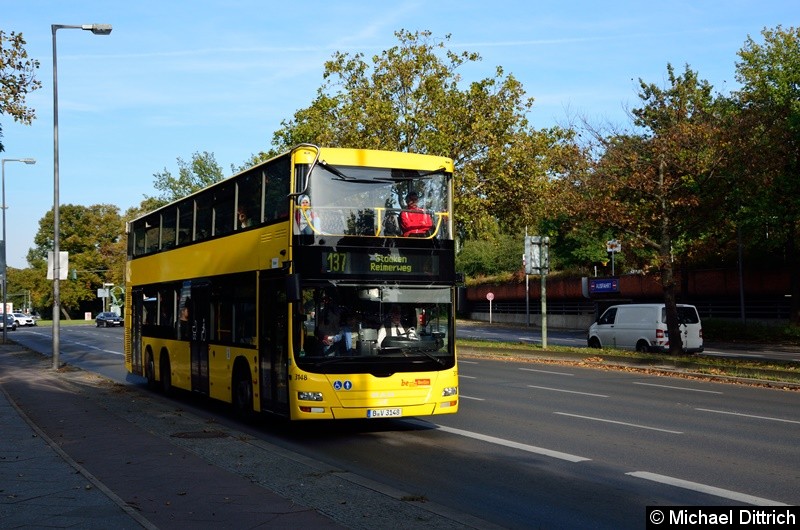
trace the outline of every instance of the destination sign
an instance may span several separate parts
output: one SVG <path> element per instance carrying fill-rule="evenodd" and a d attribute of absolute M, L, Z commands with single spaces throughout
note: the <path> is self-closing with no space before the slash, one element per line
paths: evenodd
<path fill-rule="evenodd" d="M 379 253 L 333 252 L 322 252 L 322 266 L 324 272 L 334 274 L 423 275 L 434 275 L 438 270 L 438 256 L 430 253 L 414 254 L 400 252 L 388 254 Z"/>

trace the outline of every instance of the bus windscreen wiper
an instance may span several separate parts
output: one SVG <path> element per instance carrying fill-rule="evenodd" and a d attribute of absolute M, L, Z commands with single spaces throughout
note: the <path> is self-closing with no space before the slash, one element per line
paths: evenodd
<path fill-rule="evenodd" d="M 359 179 L 347 175 L 342 172 L 333 166 L 329 165 L 328 163 L 321 159 L 316 167 L 320 167 L 328 171 L 337 176 L 341 180 L 358 182 Z"/>
<path fill-rule="evenodd" d="M 333 166 L 330 165 L 323 161 L 322 161 L 316 166 L 323 168 L 336 176 L 336 180 L 352 183 L 363 184 L 370 184 L 392 182 L 391 180 L 381 179 L 366 179 L 349 176 Z"/>
<path fill-rule="evenodd" d="M 446 364 L 441 359 L 432 354 L 427 351 L 423 350 L 419 349 L 421 350 L 415 350 L 414 353 L 419 353 L 429 358 L 437 363 L 441 365 L 442 365 Z"/>

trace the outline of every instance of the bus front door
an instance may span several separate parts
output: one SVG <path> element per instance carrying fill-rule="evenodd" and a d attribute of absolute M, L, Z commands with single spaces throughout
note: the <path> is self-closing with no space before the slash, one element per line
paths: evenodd
<path fill-rule="evenodd" d="M 270 411 L 280 414 L 288 414 L 288 327 L 286 285 L 284 278 L 271 279 L 262 277 L 259 292 L 259 338 L 259 362 L 261 410 Z"/>
<path fill-rule="evenodd" d="M 193 283 L 191 287 L 191 296 L 190 319 L 191 327 L 190 336 L 191 382 L 192 390 L 206 395 L 210 393 L 209 376 L 209 335 L 211 330 L 210 309 L 210 285 L 206 283 L 200 284 Z"/>
<path fill-rule="evenodd" d="M 131 319 L 130 332 L 131 373 L 145 376 L 149 375 L 144 372 L 142 353 L 141 349 L 142 347 L 142 332 L 141 330 L 143 318 L 143 303 L 144 295 L 142 289 L 132 289 L 132 299 L 131 314 L 127 317 Z"/>

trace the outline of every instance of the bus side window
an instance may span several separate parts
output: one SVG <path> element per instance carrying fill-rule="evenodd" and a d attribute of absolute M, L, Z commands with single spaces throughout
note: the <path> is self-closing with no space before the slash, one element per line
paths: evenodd
<path fill-rule="evenodd" d="M 177 208 L 173 207 L 166 210 L 162 215 L 162 223 L 161 246 L 162 249 L 168 249 L 174 247 L 176 243 L 176 238 Z"/>
<path fill-rule="evenodd" d="M 234 190 L 232 185 L 229 185 L 221 187 L 214 192 L 214 210 L 213 214 L 214 218 L 214 236 L 229 233 L 234 229 L 235 221 Z"/>
<path fill-rule="evenodd" d="M 264 203 L 265 221 L 269 221 L 288 218 L 289 212 L 289 205 L 287 196 L 289 193 L 289 175 L 290 167 L 288 157 L 281 157 L 265 169 L 265 186 Z"/>
<path fill-rule="evenodd" d="M 236 192 L 237 200 L 237 217 L 241 213 L 243 218 L 237 218 L 237 229 L 246 228 L 250 226 L 258 225 L 262 222 L 261 215 L 261 208 L 260 204 L 262 195 L 262 180 L 261 171 L 256 172 L 250 172 L 242 177 L 237 183 L 237 188 Z"/>
<path fill-rule="evenodd" d="M 195 231 L 194 241 L 201 241 L 207 239 L 211 236 L 212 220 L 212 211 L 209 194 L 205 193 L 198 196 L 197 203 Z"/>
<path fill-rule="evenodd" d="M 194 203 L 191 199 L 180 204 L 178 208 L 178 246 L 192 242 L 193 225 Z"/>

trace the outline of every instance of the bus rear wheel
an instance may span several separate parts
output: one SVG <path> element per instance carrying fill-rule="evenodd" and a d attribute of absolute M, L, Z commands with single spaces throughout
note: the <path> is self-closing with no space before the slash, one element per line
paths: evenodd
<path fill-rule="evenodd" d="M 152 353 L 148 353 L 147 356 L 145 366 L 145 376 L 147 381 L 147 385 L 149 389 L 153 390 L 157 388 L 157 381 L 155 375 L 155 366 L 153 357 Z"/>
<path fill-rule="evenodd" d="M 160 361 L 161 390 L 164 395 L 170 395 L 172 390 L 170 364 L 169 359 L 167 355 L 162 354 Z"/>
<path fill-rule="evenodd" d="M 248 421 L 252 419 L 253 411 L 253 391 L 251 378 L 247 367 L 239 366 L 234 373 L 232 384 L 232 400 L 233 410 L 236 417 L 243 420 Z"/>

